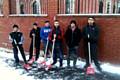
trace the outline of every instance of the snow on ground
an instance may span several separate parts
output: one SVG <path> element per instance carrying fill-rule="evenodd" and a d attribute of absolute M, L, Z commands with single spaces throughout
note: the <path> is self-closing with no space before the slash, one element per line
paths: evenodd
<path fill-rule="evenodd" d="M 18 70 L 13 69 L 15 68 L 8 67 L 6 63 L 3 61 L 5 57 L 7 57 L 12 58 L 13 56 L 13 54 L 8 54 L 4 51 L 10 52 L 12 52 L 8 50 L 3 48 L 0 48 L 0 79 L 3 80 L 34 80 L 33 77 L 26 76 L 28 77 L 25 76 L 27 75 L 20 75 L 20 71 Z"/>
<path fill-rule="evenodd" d="M 4 62 L 4 59 L 9 58 L 13 59 L 13 54 L 9 54 L 7 53 L 12 53 L 12 50 L 7 49 L 3 48 L 0 48 L 0 79 L 5 80 L 35 80 L 33 76 L 27 76 L 27 74 L 22 74 L 23 70 L 17 70 L 14 68 L 6 66 L 9 65 Z M 102 63 L 101 68 L 102 66 L 103 71 L 111 73 L 120 75 L 120 66 L 116 66 L 112 64 L 108 63 Z M 80 60 L 78 60 L 77 63 L 77 68 L 83 68 L 83 67 L 85 64 L 86 63 Z M 67 66 L 67 64 L 66 60 L 64 60 L 63 65 L 63 67 Z M 20 60 L 22 60 L 21 56 L 19 53 Z M 57 66 L 60 64 L 58 63 L 55 65 Z M 27 58 L 28 60 L 28 55 Z M 72 63 L 71 64 L 72 66 Z M 97 70 L 96 71 L 97 73 Z"/>

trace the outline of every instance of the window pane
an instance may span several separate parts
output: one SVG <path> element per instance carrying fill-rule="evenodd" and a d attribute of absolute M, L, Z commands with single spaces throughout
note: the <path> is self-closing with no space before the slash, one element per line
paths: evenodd
<path fill-rule="evenodd" d="M 21 4 L 20 7 L 20 14 L 24 14 L 24 4 Z"/>
<path fill-rule="evenodd" d="M 33 14 L 39 14 L 39 4 L 35 1 L 33 4 Z"/>
<path fill-rule="evenodd" d="M 101 0 L 99 2 L 99 13 L 103 13 L 103 1 Z"/>

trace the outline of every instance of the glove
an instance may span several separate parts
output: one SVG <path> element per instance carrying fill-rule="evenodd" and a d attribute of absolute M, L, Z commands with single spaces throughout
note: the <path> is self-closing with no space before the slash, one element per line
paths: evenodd
<path fill-rule="evenodd" d="M 20 42 L 19 41 L 18 45 L 22 45 L 24 43 Z"/>

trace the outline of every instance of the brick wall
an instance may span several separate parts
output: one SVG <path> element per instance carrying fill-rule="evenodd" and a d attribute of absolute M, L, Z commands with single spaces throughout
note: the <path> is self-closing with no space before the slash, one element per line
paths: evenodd
<path fill-rule="evenodd" d="M 14 24 L 18 24 L 19 25 L 21 30 L 24 34 L 25 38 L 25 42 L 24 47 L 27 52 L 29 49 L 30 40 L 29 37 L 29 32 L 31 29 L 32 23 L 34 22 L 38 22 L 40 26 L 43 26 L 44 24 L 44 20 L 50 20 L 50 21 L 53 26 L 53 19 L 55 18 L 61 21 L 60 22 L 60 23 L 63 29 L 66 30 L 67 25 L 69 24 L 70 20 L 75 19 L 77 22 L 81 30 L 85 24 L 86 26 L 87 21 L 87 17 L 82 16 L 70 16 L 72 17 L 64 16 L 55 16 L 57 12 L 57 0 L 47 0 L 49 1 L 48 8 L 48 16 L 46 17 L 28 17 L 30 16 L 23 17 L 17 16 L 15 17 L 9 16 L 9 8 L 8 1 L 10 0 L 4 0 L 4 16 L 1 16 L 0 19 L 0 46 L 2 47 L 11 48 L 11 44 L 9 44 L 8 39 L 8 35 L 12 29 L 12 25 Z M 97 15 L 96 20 L 96 22 L 99 26 L 101 31 L 99 43 L 99 58 L 101 61 L 115 63 L 115 64 L 119 64 L 120 60 L 120 43 L 120 17 L 102 17 L 98 17 Z M 83 56 L 83 45 L 82 40 L 80 46 L 79 52 L 80 50 L 80 56 Z"/>

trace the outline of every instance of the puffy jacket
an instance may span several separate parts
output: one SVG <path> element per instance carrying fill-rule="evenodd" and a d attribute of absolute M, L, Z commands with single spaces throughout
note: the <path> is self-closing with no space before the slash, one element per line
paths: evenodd
<path fill-rule="evenodd" d="M 72 29 L 70 27 L 69 26 L 65 33 L 65 40 L 68 46 L 69 47 L 73 47 L 78 46 L 82 36 L 81 31 L 77 26 L 76 28 L 73 33 Z"/>

